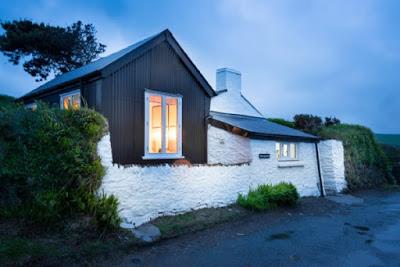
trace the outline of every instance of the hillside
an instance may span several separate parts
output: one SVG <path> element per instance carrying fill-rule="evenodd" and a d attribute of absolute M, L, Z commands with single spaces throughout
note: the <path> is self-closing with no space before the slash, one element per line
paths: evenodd
<path fill-rule="evenodd" d="M 381 144 L 391 145 L 393 146 L 400 147 L 400 134 L 375 134 L 376 140 Z"/>

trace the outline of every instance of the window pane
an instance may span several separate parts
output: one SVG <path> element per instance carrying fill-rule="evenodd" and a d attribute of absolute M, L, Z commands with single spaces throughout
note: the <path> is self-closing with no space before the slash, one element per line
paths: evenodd
<path fill-rule="evenodd" d="M 296 148 L 296 144 L 292 143 L 290 145 L 290 158 L 295 159 L 296 159 L 296 152 L 297 154 Z"/>
<path fill-rule="evenodd" d="M 73 95 L 72 98 L 72 106 L 74 110 L 75 108 L 75 110 L 79 108 L 80 106 L 80 94 L 75 94 L 77 95 Z"/>
<path fill-rule="evenodd" d="M 280 157 L 281 152 L 280 151 L 280 143 L 276 143 L 276 156 L 278 160 Z"/>
<path fill-rule="evenodd" d="M 161 137 L 162 131 L 162 97 L 160 96 L 150 96 L 149 107 L 149 152 L 152 153 L 161 153 L 162 151 Z"/>
<path fill-rule="evenodd" d="M 166 148 L 166 152 L 169 153 L 177 153 L 178 128 L 178 114 L 177 110 L 178 102 L 176 98 L 172 98 L 168 97 L 166 99 L 166 143 L 167 141 Z"/>
<path fill-rule="evenodd" d="M 282 147 L 283 152 L 282 150 L 282 156 L 284 157 L 288 157 L 288 144 L 283 144 Z"/>
<path fill-rule="evenodd" d="M 67 96 L 63 98 L 63 108 L 67 110 L 72 105 L 71 100 L 71 96 Z"/>

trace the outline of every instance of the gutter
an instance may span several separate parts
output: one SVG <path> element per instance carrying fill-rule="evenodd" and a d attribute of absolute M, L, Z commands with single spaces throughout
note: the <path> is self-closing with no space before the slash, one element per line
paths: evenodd
<path fill-rule="evenodd" d="M 324 192 L 324 188 L 322 178 L 320 164 L 320 159 L 319 155 L 318 142 L 315 142 L 316 156 L 318 171 L 319 178 L 320 190 L 320 196 L 323 197 L 325 196 Z"/>

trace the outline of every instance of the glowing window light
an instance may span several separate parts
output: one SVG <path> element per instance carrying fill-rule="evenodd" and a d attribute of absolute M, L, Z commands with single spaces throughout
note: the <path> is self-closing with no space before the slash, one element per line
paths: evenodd
<path fill-rule="evenodd" d="M 61 109 L 63 109 L 67 110 L 71 108 L 75 110 L 80 108 L 81 104 L 81 99 L 80 101 L 81 95 L 79 90 L 75 90 L 77 91 L 70 92 L 66 94 L 60 95 L 60 99 Z"/>
<path fill-rule="evenodd" d="M 181 113 L 182 105 L 181 106 L 182 97 L 178 95 L 174 96 L 174 95 L 145 91 L 145 148 L 144 159 L 155 159 L 182 158 L 182 140 L 181 133 L 182 129 L 181 125 L 182 117 Z"/>

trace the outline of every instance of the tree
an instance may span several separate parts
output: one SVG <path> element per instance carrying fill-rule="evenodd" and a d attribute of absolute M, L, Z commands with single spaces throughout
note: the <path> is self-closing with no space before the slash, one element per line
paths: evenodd
<path fill-rule="evenodd" d="M 317 134 L 322 128 L 322 120 L 319 116 L 315 116 L 307 114 L 298 114 L 294 116 L 294 125 L 296 129 L 302 130 L 313 134 Z"/>
<path fill-rule="evenodd" d="M 82 66 L 89 63 L 105 51 L 105 45 L 99 42 L 95 36 L 96 32 L 95 27 L 91 24 L 83 24 L 80 20 L 67 27 L 52 26 L 48 24 L 31 22 L 31 20 L 14 20 L 0 23 L 5 32 L 0 37 L 0 50 L 4 55 L 8 57 L 10 62 L 17 65 L 24 59 L 23 69 L 39 81 L 44 80 L 52 73 L 58 75 Z"/>
<path fill-rule="evenodd" d="M 341 123 L 341 121 L 335 117 L 331 118 L 333 117 L 325 117 L 324 127 L 325 126 L 327 127 L 337 125 Z"/>

